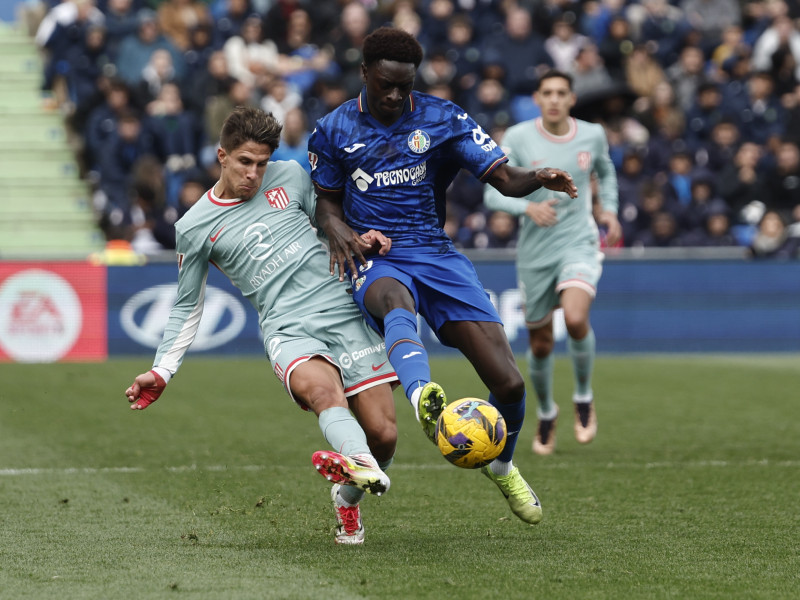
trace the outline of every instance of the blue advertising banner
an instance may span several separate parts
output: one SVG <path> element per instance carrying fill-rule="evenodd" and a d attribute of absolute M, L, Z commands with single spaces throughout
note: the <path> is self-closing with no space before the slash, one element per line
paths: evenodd
<path fill-rule="evenodd" d="M 598 342 L 598 351 L 611 353 L 648 352 L 800 352 L 800 262 L 690 261 L 624 261 L 606 261 L 591 315 Z M 174 265 L 157 264 L 140 267 L 108 267 L 108 350 L 110 355 L 153 353 L 159 342 L 175 296 L 177 269 Z M 205 308 L 198 335 L 190 351 L 219 354 L 264 354 L 256 313 L 224 275 L 212 268 L 209 274 Z M 523 353 L 527 347 L 527 336 L 513 261 L 476 262 L 478 274 L 499 311 L 514 352 Z M 440 345 L 426 323 L 420 319 L 421 338 L 432 354 L 455 352 Z M 563 351 L 565 335 L 563 320 L 557 313 L 554 322 L 559 351 Z"/>
<path fill-rule="evenodd" d="M 136 267 L 108 267 L 108 355 L 154 353 L 161 339 L 168 316 L 176 296 L 177 264 L 159 264 Z M 208 276 L 204 308 L 200 326 L 190 351 L 217 354 L 235 354 L 264 353 L 256 311 L 222 273 L 212 267 Z"/>

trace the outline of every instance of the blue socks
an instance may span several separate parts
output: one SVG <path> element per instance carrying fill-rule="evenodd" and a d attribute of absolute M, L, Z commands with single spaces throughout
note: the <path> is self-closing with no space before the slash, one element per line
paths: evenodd
<path fill-rule="evenodd" d="M 384 336 L 389 359 L 409 400 L 415 389 L 429 383 L 431 378 L 427 352 L 422 343 L 418 333 L 416 315 L 409 311 L 401 308 L 397 308 L 390 311 L 384 318 Z"/>
<path fill-rule="evenodd" d="M 507 429 L 507 440 L 504 449 L 495 460 L 506 462 L 511 462 L 512 460 L 518 436 L 524 422 L 526 397 L 524 396 L 519 402 L 512 404 L 500 404 L 494 396 L 490 393 L 488 401 L 498 410 L 505 420 Z"/>

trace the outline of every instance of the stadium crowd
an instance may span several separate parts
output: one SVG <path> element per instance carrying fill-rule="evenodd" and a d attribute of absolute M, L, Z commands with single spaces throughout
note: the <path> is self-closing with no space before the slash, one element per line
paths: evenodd
<path fill-rule="evenodd" d="M 174 247 L 174 223 L 217 179 L 216 146 L 222 120 L 235 105 L 251 104 L 272 112 L 285 126 L 275 160 L 295 159 L 308 170 L 306 143 L 314 121 L 361 91 L 361 43 L 366 34 L 381 25 L 392 25 L 414 34 L 427 51 L 415 85 L 419 90 L 455 101 L 500 142 L 506 127 L 539 114 L 530 96 L 539 75 L 552 66 L 572 74 L 578 101 L 572 115 L 604 124 L 618 176 L 623 242 L 628 247 L 742 246 L 755 257 L 796 257 L 800 246 L 800 2 L 779 0 L 65 0 L 27 0 L 26 17 L 45 56 L 44 88 L 52 91 L 73 132 L 83 176 L 92 182 L 98 221 L 109 239 L 127 239 L 143 253 Z M 461 173 L 449 189 L 446 230 L 460 248 L 514 248 L 517 234 L 517 220 L 504 213 L 486 211 L 482 205 L 482 183 Z"/>

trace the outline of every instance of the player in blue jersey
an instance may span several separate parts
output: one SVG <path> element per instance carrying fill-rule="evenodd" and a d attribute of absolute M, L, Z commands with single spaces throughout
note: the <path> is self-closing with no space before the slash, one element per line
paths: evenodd
<path fill-rule="evenodd" d="M 364 40 L 362 74 L 366 84 L 360 95 L 319 120 L 309 142 L 309 157 L 318 198 L 316 217 L 330 241 L 332 274 L 337 267 L 340 280 L 350 271 L 354 298 L 371 326 L 384 335 L 390 360 L 427 436 L 433 441 L 436 420 L 447 401 L 443 388 L 432 381 L 428 357 L 417 331 L 416 313 L 422 314 L 443 344 L 458 348 L 471 363 L 489 390 L 489 401 L 498 408 L 508 424 L 509 436 L 503 453 L 482 472 L 499 486 L 515 515 L 529 523 L 538 523 L 543 517 L 540 502 L 512 462 L 515 443 L 525 415 L 525 386 L 497 313 L 468 259 L 457 251 L 443 229 L 446 189 L 461 167 L 510 196 L 523 196 L 543 186 L 573 195 L 577 192 L 568 173 L 554 169 L 533 170 L 507 166 L 507 157 L 474 120 L 457 105 L 429 95 L 412 92 L 417 69 L 422 59 L 422 48 L 412 35 L 384 26 Z M 393 240 L 389 253 L 364 259 L 362 253 L 367 247 L 359 235 L 375 228 Z"/>
<path fill-rule="evenodd" d="M 390 384 L 398 380 L 387 360 L 383 339 L 368 326 L 348 294 L 348 287 L 330 276 L 328 254 L 309 221 L 314 212 L 315 194 L 308 174 L 294 161 L 268 162 L 278 145 L 281 127 L 273 116 L 255 108 L 237 108 L 226 120 L 222 129 L 218 154 L 221 170 L 220 180 L 176 223 L 177 250 L 179 267 L 177 299 L 173 306 L 151 370 L 137 376 L 125 393 L 133 409 L 142 410 L 158 399 L 181 364 L 199 326 L 210 263 L 225 273 L 257 310 L 267 356 L 290 398 L 303 408 L 314 412 L 324 436 L 334 450 L 314 452 L 313 463 L 333 484 L 331 492 L 337 516 L 336 543 L 361 544 L 365 538 L 359 503 L 365 492 L 380 494 L 391 485 L 384 471 L 393 460 L 397 436 L 394 401 Z M 364 238 L 385 253 L 392 244 L 378 232 L 370 231 Z"/>
<path fill-rule="evenodd" d="M 558 408 L 553 398 L 554 341 L 552 319 L 554 307 L 562 306 L 568 335 L 567 350 L 573 364 L 574 380 L 574 434 L 580 443 L 590 443 L 596 435 L 597 423 L 591 382 L 595 353 L 595 336 L 589 320 L 590 309 L 602 270 L 603 255 L 600 251 L 598 228 L 593 217 L 592 178 L 597 177 L 600 208 L 598 219 L 607 229 L 607 242 L 613 246 L 621 237 L 621 227 L 617 217 L 618 197 L 616 171 L 609 155 L 608 144 L 603 126 L 571 118 L 570 111 L 576 102 L 571 76 L 559 71 L 550 71 L 540 78 L 533 98 L 541 110 L 541 117 L 509 127 L 502 142 L 512 164 L 520 166 L 547 161 L 573 173 L 581 194 L 576 198 L 542 189 L 525 198 L 506 198 L 490 187 L 483 192 L 485 205 L 494 210 L 502 210 L 521 217 L 522 225 L 517 250 L 517 274 L 525 305 L 525 317 L 529 332 L 529 372 L 538 400 L 538 424 L 532 450 L 539 455 L 550 455 L 555 449 Z"/>

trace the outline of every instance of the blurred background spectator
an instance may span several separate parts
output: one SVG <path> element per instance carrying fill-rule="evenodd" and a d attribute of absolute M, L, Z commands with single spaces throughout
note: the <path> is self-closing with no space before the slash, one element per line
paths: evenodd
<path fill-rule="evenodd" d="M 317 120 L 361 91 L 362 39 L 377 26 L 389 24 L 411 31 L 426 48 L 416 82 L 417 89 L 455 101 L 498 141 L 506 127 L 539 114 L 530 96 L 541 73 L 555 65 L 572 74 L 578 99 L 575 116 L 604 125 L 618 176 L 625 246 L 738 246 L 759 257 L 796 254 L 800 206 L 800 9 L 785 0 L 507 0 L 42 0 L 31 27 L 44 58 L 43 85 L 68 120 L 83 174 L 94 186 L 98 222 L 110 240 L 119 236 L 143 252 L 174 246 L 173 222 L 214 182 L 218 172 L 216 149 L 221 122 L 236 104 L 261 105 L 285 124 L 276 160 L 296 160 L 308 170 L 307 139 Z M 481 183 L 461 172 L 447 191 L 446 230 L 462 248 L 514 248 L 518 223 L 506 215 L 486 212 L 481 203 Z"/>

